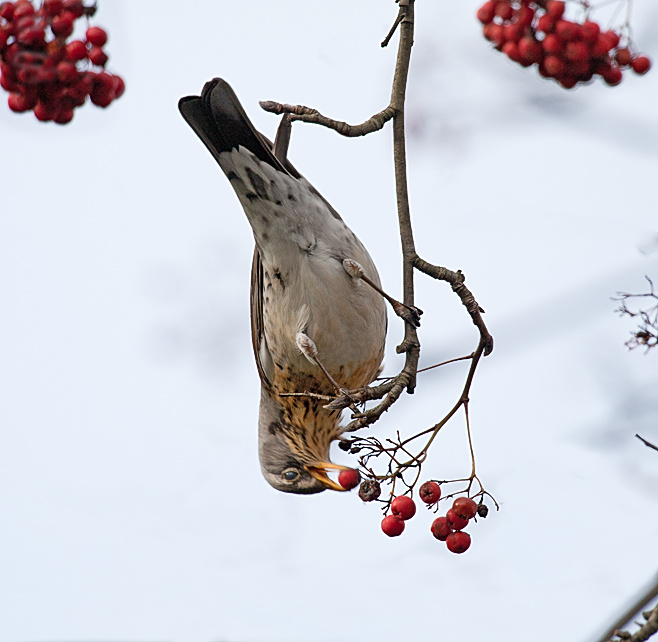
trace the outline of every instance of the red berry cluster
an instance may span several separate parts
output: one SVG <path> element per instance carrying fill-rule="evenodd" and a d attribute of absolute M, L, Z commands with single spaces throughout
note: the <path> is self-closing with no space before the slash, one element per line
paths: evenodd
<path fill-rule="evenodd" d="M 435 538 L 441 541 L 445 541 L 448 548 L 451 552 L 458 553 L 464 553 L 470 546 L 471 540 L 470 535 L 462 530 L 467 526 L 469 522 L 478 512 L 478 506 L 474 500 L 467 497 L 458 497 L 453 503 L 452 507 L 447 512 L 445 517 L 439 517 L 435 519 L 431 526 L 431 531 Z"/>
<path fill-rule="evenodd" d="M 564 16 L 566 6 L 563 0 L 488 0 L 478 9 L 477 16 L 483 26 L 483 35 L 512 60 L 525 67 L 537 64 L 540 74 L 544 77 L 553 79 L 565 88 L 570 89 L 581 83 L 589 82 L 595 75 L 601 76 L 606 83 L 613 86 L 622 82 L 622 68 L 630 68 L 638 74 L 645 74 L 652 65 L 648 57 L 632 54 L 629 44 L 620 48 L 620 34 L 613 30 L 602 32 L 598 23 L 589 19 L 579 22 L 567 20 Z"/>
<path fill-rule="evenodd" d="M 74 109 L 83 105 L 88 97 L 96 106 L 105 107 L 124 93 L 125 85 L 123 79 L 104 70 L 108 57 L 103 48 L 108 38 L 106 31 L 99 27 L 88 27 L 85 40 L 67 40 L 73 34 L 75 20 L 93 15 L 96 7 L 85 7 L 82 0 L 44 0 L 38 9 L 28 0 L 0 3 L 0 86 L 9 92 L 8 103 L 10 110 L 17 112 L 33 111 L 38 120 L 66 124 L 72 120 Z M 92 64 L 99 70 L 90 70 Z"/>
<path fill-rule="evenodd" d="M 431 531 L 435 538 L 446 542 L 447 548 L 454 553 L 463 553 L 470 547 L 471 539 L 469 534 L 462 531 L 476 514 L 486 516 L 486 509 L 484 505 L 478 506 L 474 500 L 467 497 L 459 497 L 453 503 L 452 508 L 448 510 L 446 516 L 435 519 L 431 526 Z M 390 508 L 391 513 L 382 520 L 381 527 L 383 532 L 390 537 L 395 537 L 401 535 L 405 528 L 405 522 L 413 517 L 416 512 L 416 506 L 413 500 L 407 496 L 398 496 L 391 501 Z M 438 483 L 434 481 L 429 481 L 422 484 L 419 490 L 419 495 L 422 501 L 429 506 L 437 503 L 441 497 L 441 489 Z M 379 484 L 375 481 L 367 480 L 362 483 L 359 495 L 365 501 L 371 501 L 379 496 Z M 371 498 L 373 485 L 376 485 L 376 495 Z"/>

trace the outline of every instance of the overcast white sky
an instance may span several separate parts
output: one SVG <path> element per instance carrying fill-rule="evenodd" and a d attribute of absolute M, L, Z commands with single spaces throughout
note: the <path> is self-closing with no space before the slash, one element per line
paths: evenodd
<path fill-rule="evenodd" d="M 478 2 L 417 2 L 417 27 L 409 89 L 409 182 L 418 249 L 426 260 L 464 271 L 497 341 L 494 353 L 484 361 L 472 391 L 472 421 L 480 476 L 502 507 L 470 530 L 474 544 L 464 556 L 452 555 L 428 533 L 432 515 L 420 511 L 401 538 L 387 539 L 379 530 L 380 512 L 351 493 L 298 497 L 275 492 L 260 477 L 256 447 L 258 384 L 249 341 L 248 288 L 252 243 L 249 227 L 229 184 L 177 111 L 177 101 L 217 75 L 230 81 L 257 126 L 271 136 L 278 121 L 257 108 L 263 98 L 312 105 L 331 117 L 357 123 L 387 105 L 395 51 L 378 47 L 396 15 L 395 2 L 262 0 L 151 3 L 101 0 L 96 22 L 110 31 L 110 68 L 126 77 L 127 94 L 105 111 L 86 105 L 65 128 L 0 109 L 0 303 L 0 642 L 87 640 L 213 642 L 318 642 L 471 639 L 591 640 L 656 573 L 658 456 L 633 437 L 636 432 L 658 442 L 658 354 L 629 353 L 623 345 L 633 324 L 614 315 L 616 291 L 642 291 L 645 273 L 657 279 L 658 72 L 628 77 L 616 89 L 597 83 L 568 93 L 488 49 L 474 17 Z M 344 217 L 371 250 L 388 290 L 399 291 L 399 252 L 395 219 L 390 130 L 352 141 L 308 125 L 295 125 L 289 157 Z M 447 286 L 418 277 L 418 305 L 423 308 L 422 365 L 467 353 L 476 343 L 475 331 Z M 432 425 L 455 400 L 463 367 L 421 375 L 416 396 L 403 399 L 373 431 L 380 435 Z M 462 423 L 456 420 L 438 439 L 426 476 L 441 478 L 467 473 L 468 456 Z M 647 0 L 635 0 L 635 36 L 643 51 L 658 57 L 658 8 Z M 387 371 L 401 363 L 394 350 L 403 330 L 391 319 Z"/>

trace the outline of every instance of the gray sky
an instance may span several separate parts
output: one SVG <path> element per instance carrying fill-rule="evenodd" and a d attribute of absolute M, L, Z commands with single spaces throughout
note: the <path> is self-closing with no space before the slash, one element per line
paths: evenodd
<path fill-rule="evenodd" d="M 615 89 L 598 82 L 569 93 L 491 52 L 474 17 L 478 2 L 417 3 L 417 27 L 409 89 L 409 182 L 418 250 L 430 262 L 464 271 L 497 341 L 494 353 L 483 362 L 470 398 L 479 475 L 502 509 L 469 529 L 474 541 L 466 555 L 452 555 L 428 533 L 432 515 L 421 510 L 400 538 L 388 539 L 379 530 L 380 512 L 351 493 L 300 497 L 277 493 L 260 477 L 256 448 L 258 382 L 249 340 L 248 285 L 253 240 L 229 183 L 177 112 L 177 101 L 217 75 L 230 82 L 257 126 L 271 136 L 278 122 L 256 105 L 262 99 L 307 104 L 334 118 L 357 123 L 387 105 L 396 47 L 378 47 L 395 16 L 395 5 L 373 0 L 322 2 L 244 0 L 235 2 L 101 2 L 95 22 L 109 30 L 110 68 L 126 77 L 126 95 L 105 111 L 87 104 L 65 128 L 0 109 L 2 201 L 0 208 L 0 591 L 0 641 L 127 640 L 319 642 L 479 637 L 497 640 L 591 639 L 654 574 L 657 536 L 658 457 L 632 436 L 637 432 L 657 442 L 657 354 L 629 353 L 623 345 L 633 324 L 614 315 L 616 291 L 642 291 L 646 273 L 658 281 L 656 178 L 658 174 L 658 72 L 628 77 Z M 390 130 L 352 141 L 309 125 L 294 125 L 290 159 L 337 209 L 367 245 L 389 290 L 400 291 Z M 418 277 L 418 305 L 424 309 L 421 365 L 467 353 L 477 342 L 473 327 L 448 287 Z M 377 436 L 431 426 L 455 402 L 463 367 L 420 375 L 418 393 L 401 401 L 375 429 Z M 440 436 L 427 466 L 427 477 L 461 476 L 469 470 L 463 422 L 457 419 Z M 639 47 L 655 57 L 658 10 L 647 0 L 636 0 L 634 30 Z M 394 350 L 403 329 L 390 320 L 387 373 L 401 364 Z"/>

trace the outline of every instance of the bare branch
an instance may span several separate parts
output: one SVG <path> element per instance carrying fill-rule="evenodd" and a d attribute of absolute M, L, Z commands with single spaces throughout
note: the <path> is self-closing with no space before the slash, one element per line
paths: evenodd
<path fill-rule="evenodd" d="M 284 104 L 273 101 L 260 101 L 261 108 L 270 113 L 288 115 L 291 121 L 299 121 L 316 124 L 329 128 L 346 137 L 354 137 L 363 136 L 382 129 L 385 124 L 394 117 L 394 109 L 390 106 L 374 115 L 364 122 L 357 125 L 351 125 L 345 122 L 331 119 L 321 114 L 318 110 L 301 105 L 295 105 Z"/>
<path fill-rule="evenodd" d="M 485 356 L 491 353 L 493 349 L 493 337 L 490 335 L 482 318 L 484 311 L 479 305 L 470 291 L 465 285 L 465 277 L 460 270 L 455 272 L 442 267 L 432 265 L 417 256 L 415 262 L 415 267 L 426 274 L 438 280 L 446 281 L 450 284 L 453 290 L 460 298 L 463 304 L 466 308 L 472 319 L 474 324 L 478 327 L 481 336 L 485 343 Z"/>
<path fill-rule="evenodd" d="M 634 435 L 648 447 L 658 451 L 658 446 L 655 445 L 642 437 L 638 434 Z"/>
<path fill-rule="evenodd" d="M 623 316 L 628 316 L 632 318 L 638 317 L 640 321 L 639 328 L 631 333 L 631 338 L 624 344 L 631 350 L 638 347 L 643 346 L 648 350 L 658 345 L 658 295 L 655 291 L 653 282 L 647 275 L 645 277 L 649 284 L 649 292 L 639 294 L 619 293 L 612 300 L 621 301 L 621 306 L 616 310 Z M 628 302 L 632 299 L 648 299 L 654 299 L 657 302 L 652 306 L 634 311 L 628 307 Z"/>
<path fill-rule="evenodd" d="M 601 637 L 597 639 L 597 642 L 608 642 L 615 636 L 635 642 L 643 642 L 658 631 L 658 606 L 646 614 L 646 623 L 635 634 L 630 635 L 622 629 L 638 616 L 658 595 L 658 577 L 649 588 Z"/>

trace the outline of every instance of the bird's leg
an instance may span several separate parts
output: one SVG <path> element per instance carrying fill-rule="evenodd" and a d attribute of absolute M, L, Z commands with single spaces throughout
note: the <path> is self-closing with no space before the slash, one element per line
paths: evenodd
<path fill-rule="evenodd" d="M 278 127 L 277 132 L 275 137 L 273 153 L 276 158 L 283 163 L 286 159 L 291 135 L 291 126 L 292 120 L 290 114 L 285 113 L 282 117 Z"/>
<path fill-rule="evenodd" d="M 302 332 L 298 332 L 296 336 L 296 343 L 299 349 L 310 362 L 318 366 L 327 379 L 329 380 L 339 394 L 346 397 L 351 400 L 351 398 L 347 389 L 340 386 L 331 375 L 322 363 L 318 356 L 317 346 L 312 339 Z"/>
<path fill-rule="evenodd" d="M 396 315 L 400 317 L 405 321 L 416 327 L 420 327 L 420 317 L 423 311 L 416 307 L 407 305 L 394 299 L 385 292 L 376 284 L 366 276 L 362 267 L 359 263 L 351 259 L 344 259 L 342 263 L 345 270 L 352 278 L 362 280 L 385 298 L 391 305 Z"/>

